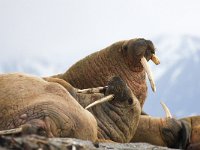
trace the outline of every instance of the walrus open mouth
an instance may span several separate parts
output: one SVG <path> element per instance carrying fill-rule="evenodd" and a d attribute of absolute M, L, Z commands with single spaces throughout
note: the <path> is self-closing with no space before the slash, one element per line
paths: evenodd
<path fill-rule="evenodd" d="M 149 66 L 145 57 L 142 57 L 141 59 L 141 63 L 144 68 L 144 69 L 147 74 L 149 81 L 151 85 L 152 91 L 155 92 L 156 92 L 156 87 L 152 72 Z M 160 62 L 157 56 L 153 54 L 151 58 L 151 59 L 156 65 L 160 64 Z"/>

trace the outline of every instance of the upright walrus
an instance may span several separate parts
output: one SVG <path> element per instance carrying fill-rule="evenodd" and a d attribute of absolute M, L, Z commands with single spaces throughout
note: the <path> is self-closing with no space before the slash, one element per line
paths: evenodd
<path fill-rule="evenodd" d="M 153 92 L 156 90 L 152 75 L 147 63 L 151 59 L 155 64 L 159 64 L 159 60 L 155 55 L 155 48 L 152 42 L 148 40 L 142 38 L 130 39 L 132 40 L 120 41 L 115 43 L 108 47 L 94 53 L 84 58 L 76 63 L 71 67 L 63 74 L 52 76 L 63 79 L 68 82 L 75 87 L 82 89 L 85 88 L 101 86 L 105 85 L 112 76 L 118 76 L 122 78 L 128 85 L 136 96 L 140 102 L 142 108 L 147 95 L 146 75 L 145 72 L 146 71 L 150 81 Z"/>

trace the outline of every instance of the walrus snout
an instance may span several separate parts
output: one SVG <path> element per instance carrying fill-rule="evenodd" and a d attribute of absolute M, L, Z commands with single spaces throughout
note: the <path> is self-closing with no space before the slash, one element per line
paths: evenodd
<path fill-rule="evenodd" d="M 132 93 L 130 89 L 127 85 L 120 77 L 116 76 L 114 78 L 113 76 L 109 82 L 108 81 L 106 92 L 105 90 L 105 95 L 108 95 L 113 94 L 114 96 L 114 101 L 119 102 L 128 102 L 129 105 L 133 104 L 134 99 L 132 97 Z"/>
<path fill-rule="evenodd" d="M 118 103 L 120 106 L 120 108 L 123 104 L 125 107 L 128 106 L 137 104 L 138 100 L 134 94 L 133 94 L 131 90 L 127 85 L 120 77 L 116 76 L 110 79 L 107 85 L 104 90 L 105 90 L 104 95 L 106 95 L 102 98 L 88 105 L 85 109 L 88 109 L 92 107 L 100 104 L 106 102 L 111 101 L 111 103 Z"/>
<path fill-rule="evenodd" d="M 143 57 L 145 57 L 147 61 L 152 60 L 156 65 L 160 63 L 158 58 L 155 54 L 155 48 L 153 42 L 149 40 L 147 40 L 143 38 L 139 38 L 135 39 L 132 39 L 128 41 L 124 42 L 123 46 L 122 47 L 123 50 L 126 51 L 128 58 L 129 56 L 130 61 L 136 61 L 133 63 L 140 63 L 140 59 Z"/>
<path fill-rule="evenodd" d="M 155 54 L 155 48 L 152 42 L 153 41 L 142 39 L 144 38 L 136 38 L 138 39 L 134 39 L 127 41 L 125 41 L 122 47 L 123 51 L 123 52 L 126 56 L 128 60 L 128 65 L 132 68 L 136 67 L 137 68 L 144 68 L 145 72 L 146 72 L 151 85 L 151 87 L 154 93 L 156 90 L 155 82 L 153 76 L 153 75 L 149 66 L 147 62 L 147 61 L 152 60 L 156 65 L 160 64 L 160 62 L 158 58 Z"/>

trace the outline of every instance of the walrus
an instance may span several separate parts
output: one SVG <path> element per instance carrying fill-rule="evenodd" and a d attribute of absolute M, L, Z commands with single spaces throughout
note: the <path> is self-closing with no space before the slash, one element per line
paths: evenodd
<path fill-rule="evenodd" d="M 112 76 L 118 76 L 122 78 L 128 85 L 132 91 L 139 101 L 142 108 L 145 101 L 147 95 L 146 74 L 148 75 L 151 85 L 153 91 L 156 91 L 156 89 L 152 74 L 146 61 L 152 60 L 157 66 L 160 62 L 155 53 L 155 49 L 154 45 L 152 41 L 141 38 L 136 38 L 130 40 L 120 41 L 113 44 L 84 58 L 79 61 L 70 67 L 65 73 L 52 76 L 53 77 L 63 79 L 68 82 L 73 86 L 77 88 L 82 89 L 91 87 L 104 86 Z"/>
<path fill-rule="evenodd" d="M 157 117 L 147 116 L 141 115 L 137 130 L 131 141 L 132 142 L 144 142 L 160 146 L 166 146 L 171 148 L 186 149 L 192 149 L 196 150 L 199 149 L 200 145 L 200 116 L 193 116 L 177 119 L 173 117 L 172 116 L 169 110 L 166 106 L 163 106 L 167 108 L 164 108 L 164 109 L 166 113 L 166 117 L 161 118 Z"/>
<path fill-rule="evenodd" d="M 80 105 L 87 109 L 93 114 L 97 121 L 98 129 L 98 139 L 101 139 L 101 141 L 105 141 L 110 140 L 116 142 L 125 143 L 129 142 L 135 133 L 137 128 L 141 112 L 140 104 L 138 100 L 129 87 L 120 77 L 115 76 L 110 78 L 106 86 L 102 87 L 83 89 L 82 90 L 75 88 L 65 81 L 61 79 L 57 78 L 43 78 L 49 82 L 55 82 L 60 84 L 71 92 L 71 93 Z M 108 98 L 105 103 L 104 99 L 105 97 Z M 110 96 L 113 95 L 114 97 Z"/>
<path fill-rule="evenodd" d="M 196 147 L 200 148 L 200 116 L 198 115 L 199 116 L 195 116 L 185 117 L 178 120 L 183 121 L 185 121 L 189 123 L 191 130 L 190 136 L 190 140 L 189 144 L 191 145 L 190 148 L 191 149 L 195 149 L 195 147 L 198 148 Z"/>
<path fill-rule="evenodd" d="M 9 74 L 0 74 L 0 130 L 7 130 L 5 131 L 1 131 L 1 134 L 8 134 L 17 132 L 21 132 L 24 134 L 36 134 L 49 137 L 66 137 L 79 138 L 79 139 L 95 141 L 97 140 L 97 124 L 96 120 L 92 114 L 88 111 L 83 108 L 71 95 L 64 87 L 57 83 L 48 82 L 38 77 L 25 74 L 17 73 L 13 73 Z"/>
<path fill-rule="evenodd" d="M 12 74 L 6 74 L 0 75 L 0 109 L 2 110 L 0 114 L 0 130 L 0 134 L 22 133 L 25 134 L 37 134 L 49 137 L 71 137 L 94 141 L 104 141 L 127 142 L 131 139 L 134 134 L 138 124 L 141 111 L 139 102 L 125 82 L 119 77 L 112 77 L 104 88 L 100 87 L 89 89 L 90 93 L 86 92 L 82 90 L 75 88 L 65 81 L 64 80 L 52 78 L 44 79 L 38 77 L 17 73 Z M 82 106 L 77 102 L 81 101 Z M 89 111 L 84 109 L 86 107 Z"/>
<path fill-rule="evenodd" d="M 188 146 L 190 137 L 190 131 L 191 129 L 189 125 L 186 121 L 181 121 L 177 119 L 173 118 L 164 118 L 154 117 L 146 115 L 141 115 L 137 130 L 136 130 L 135 134 L 132 139 L 131 142 L 143 142 L 148 143 L 159 146 L 163 146 L 171 148 L 184 149 Z"/>

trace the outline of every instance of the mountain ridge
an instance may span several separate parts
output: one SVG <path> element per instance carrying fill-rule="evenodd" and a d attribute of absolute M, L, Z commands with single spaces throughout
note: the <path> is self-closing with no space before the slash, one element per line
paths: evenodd
<path fill-rule="evenodd" d="M 150 86 L 148 86 L 148 96 L 145 105 L 144 110 L 151 115 L 156 116 L 164 116 L 164 113 L 159 102 L 161 100 L 165 102 L 171 110 L 173 115 L 179 117 L 200 114 L 198 107 L 199 104 L 198 99 L 200 96 L 200 79 L 199 81 L 200 73 L 200 37 L 187 35 L 177 36 L 162 35 L 152 38 L 157 50 L 156 54 L 157 54 L 161 61 L 161 64 L 157 66 L 150 62 L 151 67 L 156 81 L 157 88 L 157 92 L 155 93 L 152 92 Z M 0 73 L 17 72 L 23 72 L 41 76 L 48 76 L 62 72 L 66 71 L 70 66 L 75 58 L 70 58 L 66 60 L 67 56 L 62 56 L 48 55 L 48 56 L 44 54 L 40 55 L 32 55 L 27 52 L 23 54 L 17 53 L 11 56 L 9 52 L 5 51 L 3 56 L 0 57 Z M 82 56 L 76 56 L 80 58 Z"/>

